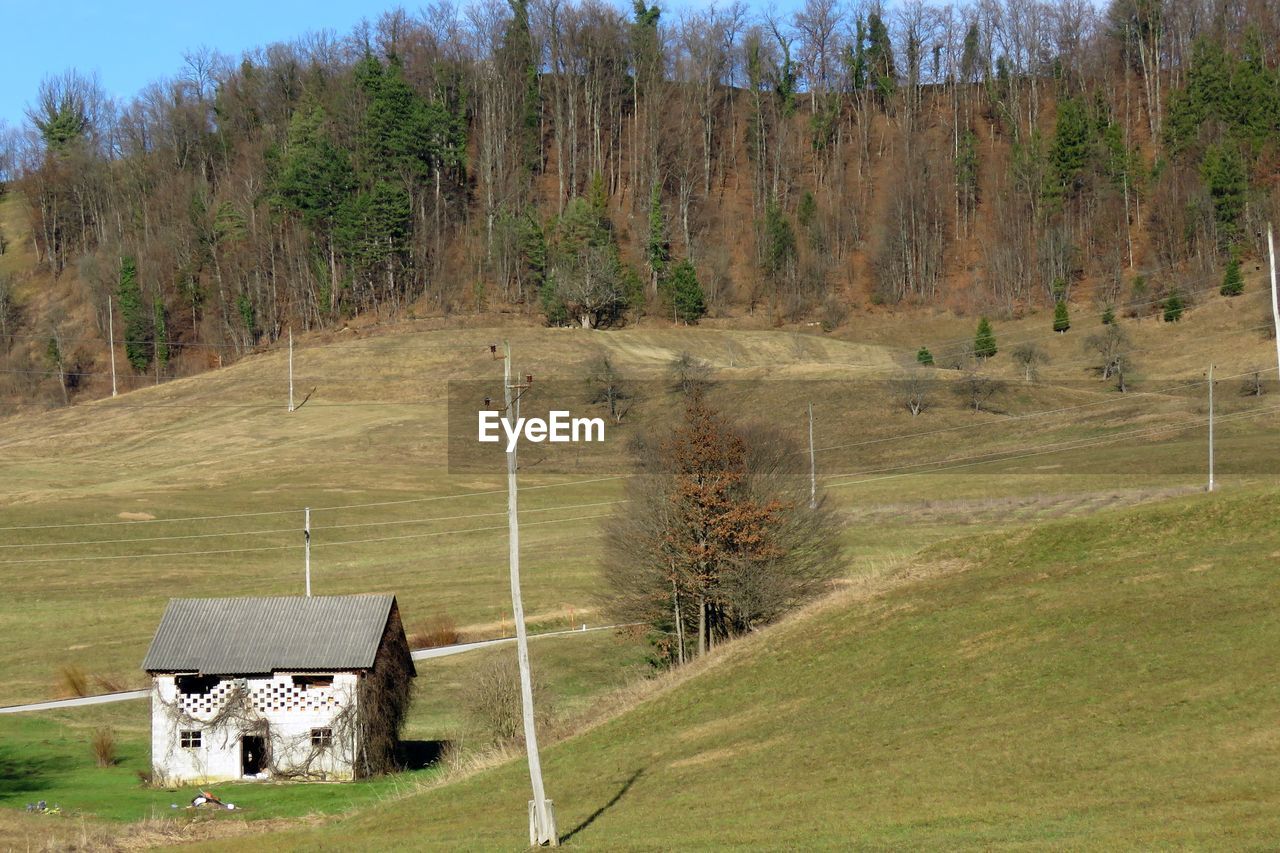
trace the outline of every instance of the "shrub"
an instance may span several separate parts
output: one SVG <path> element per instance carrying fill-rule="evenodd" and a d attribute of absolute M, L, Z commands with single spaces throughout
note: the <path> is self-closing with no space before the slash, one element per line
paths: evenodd
<path fill-rule="evenodd" d="M 463 697 L 464 715 L 475 730 L 495 744 L 510 744 L 523 742 L 523 733 L 520 678 L 516 657 L 512 654 L 504 654 L 489 659 L 479 667 Z M 535 724 L 541 733 L 552 720 L 552 711 L 543 683 L 535 678 L 532 685 L 535 711 Z"/>
<path fill-rule="evenodd" d="M 91 741 L 92 750 L 98 766 L 103 767 L 113 766 L 116 762 L 116 741 L 113 730 L 110 726 L 95 728 Z"/>
<path fill-rule="evenodd" d="M 74 665 L 65 665 L 59 671 L 59 681 L 63 690 L 70 695 L 76 697 L 83 697 L 88 695 L 88 676 L 82 667 Z"/>
<path fill-rule="evenodd" d="M 446 615 L 438 615 L 428 620 L 424 629 L 410 635 L 409 640 L 410 647 L 415 649 L 434 648 L 458 644 L 461 638 L 461 634 L 454 620 Z"/>

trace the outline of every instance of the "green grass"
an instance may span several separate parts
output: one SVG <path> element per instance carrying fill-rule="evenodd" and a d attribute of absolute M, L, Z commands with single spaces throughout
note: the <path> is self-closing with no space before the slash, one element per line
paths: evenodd
<path fill-rule="evenodd" d="M 20 809 L 39 800 L 62 806 L 63 815 L 50 821 L 84 817 L 116 822 L 135 822 L 158 817 L 186 819 L 190 813 L 173 811 L 173 802 L 184 809 L 199 788 L 193 785 L 173 790 L 155 790 L 141 784 L 138 774 L 150 771 L 149 702 L 130 702 L 64 711 L 0 715 L 0 810 Z M 531 652 L 540 679 L 555 698 L 557 717 L 567 720 L 585 711 L 593 700 L 648 672 L 645 647 L 633 638 L 601 632 L 534 640 Z M 370 804 L 432 780 L 438 771 L 430 768 L 387 778 L 344 784 L 220 784 L 212 786 L 221 798 L 244 808 L 244 819 L 259 820 L 341 812 Z M 516 653 L 512 645 L 417 663 L 419 675 L 403 737 L 409 741 L 446 742 L 471 734 L 460 711 L 470 675 L 500 656 Z M 110 725 L 117 738 L 117 762 L 110 768 L 96 766 L 89 743 L 95 728 Z"/>
<path fill-rule="evenodd" d="M 54 713 L 0 716 L 0 808 L 21 808 L 40 800 L 62 808 L 62 820 L 82 817 L 133 822 L 151 818 L 187 817 L 184 810 L 200 789 L 198 785 L 158 790 L 142 784 L 138 775 L 150 771 L 149 717 L 145 701 Z M 221 784 L 211 787 L 224 802 L 234 802 L 248 820 L 337 813 L 368 804 L 429 780 L 436 771 L 428 769 L 385 778 L 342 784 Z M 118 737 L 117 764 L 98 768 L 89 743 L 95 726 L 110 724 Z"/>
<path fill-rule="evenodd" d="M 1274 716 L 1280 697 L 1273 664 L 1280 655 L 1280 577 L 1273 569 L 1280 546 L 1280 493 L 1254 489 L 1234 496 L 1198 496 L 1005 534 L 976 536 L 935 547 L 905 575 L 869 583 L 826 607 L 740 643 L 710 668 L 599 728 L 546 750 L 543 764 L 561 829 L 574 847 L 629 850 L 714 847 L 955 849 L 1000 846 L 1043 849 L 1263 848 L 1280 834 L 1280 745 Z M 519 849 L 524 843 L 527 775 L 519 761 L 452 785 L 363 811 L 334 825 L 259 838 L 248 849 L 302 849 L 318 844 L 344 849 L 396 849 L 407 845 L 457 849 Z"/>

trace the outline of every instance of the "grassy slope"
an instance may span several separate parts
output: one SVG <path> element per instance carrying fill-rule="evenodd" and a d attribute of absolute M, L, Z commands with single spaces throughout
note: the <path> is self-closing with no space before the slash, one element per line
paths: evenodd
<path fill-rule="evenodd" d="M 1280 649 L 1279 581 L 1272 567 L 1280 548 L 1280 494 L 1255 491 L 1233 496 L 1194 497 L 1097 518 L 1051 522 L 1032 532 L 976 537 L 937 547 L 911 571 L 738 645 L 717 665 L 600 728 L 548 750 L 543 760 L 562 831 L 585 848 L 646 849 L 711 846 L 948 848 L 999 845 L 1066 848 L 1267 846 L 1280 830 L 1280 746 L 1273 712 L 1280 698 L 1272 667 Z M 326 828 L 261 838 L 256 848 L 393 849 L 430 843 L 444 849 L 519 849 L 528 779 L 518 762 L 456 784 L 371 809 Z"/>
<path fill-rule="evenodd" d="M 116 680 L 138 682 L 136 667 L 166 598 L 177 595 L 282 594 L 300 585 L 300 507 L 428 498 L 502 488 L 499 477 L 446 471 L 443 397 L 446 378 L 491 376 L 497 369 L 480 344 L 506 333 L 513 341 L 521 367 L 543 377 L 579 378 L 592 355 L 606 350 L 630 375 L 658 377 L 674 354 L 686 349 L 714 363 L 722 377 L 756 381 L 749 411 L 802 432 L 805 401 L 815 394 L 820 447 L 961 426 L 957 433 L 825 450 L 818 461 L 823 475 L 877 471 L 915 460 L 955 460 L 1198 418 L 1199 399 L 1183 395 L 1117 396 L 1099 385 L 1016 384 L 1000 402 L 1000 412 L 973 415 L 944 393 L 921 419 L 894 407 L 883 386 L 806 386 L 800 379 L 851 380 L 890 376 L 901 353 L 880 347 L 785 332 L 635 329 L 612 333 L 518 328 L 412 332 L 357 338 L 341 334 L 304 341 L 297 357 L 298 385 L 317 393 L 298 413 L 283 412 L 283 353 L 266 353 L 219 371 L 68 409 L 0 421 L 0 504 L 4 526 L 118 521 L 132 512 L 167 517 L 292 510 L 294 515 L 155 525 L 4 531 L 0 560 L 12 606 L 0 610 L 0 702 L 45 698 L 57 692 L 57 669 L 69 663 Z M 831 494 L 842 509 L 880 513 L 874 536 L 850 542 L 852 566 L 907 553 L 973 522 L 1004 523 L 1001 500 L 1017 500 L 1019 521 L 1137 499 L 1150 491 L 1200 480 L 1202 430 L 1163 438 L 913 478 L 854 477 Z M 505 542 L 499 530 L 334 547 L 344 540 L 502 526 L 503 496 L 490 494 L 390 507 L 316 512 L 314 576 L 318 592 L 389 590 L 399 594 L 411 630 L 441 612 L 481 634 L 495 634 L 507 616 Z M 527 608 L 543 624 L 563 624 L 570 608 L 588 621 L 598 580 L 596 518 L 611 508 L 571 508 L 619 498 L 618 482 L 529 491 L 521 501 L 527 520 L 554 523 L 529 528 L 524 538 Z M 1208 352 L 1204 333 L 1245 310 L 1222 300 L 1198 310 L 1177 326 L 1148 329 L 1150 353 Z M 1269 420 L 1222 425 L 1222 472 L 1252 473 L 1245 464 Z M 660 401 L 640 405 L 624 430 L 641 431 L 666 416 Z M 1008 415 L 1097 402 L 1050 419 L 1011 420 Z M 1268 342 L 1251 339 L 1232 356 L 1242 362 L 1264 356 Z M 565 481 L 532 468 L 521 481 L 526 488 Z M 80 561 L 77 556 L 112 557 L 149 553 L 173 557 Z M 277 549 L 184 557 L 189 552 L 239 548 Z M 1225 393 L 1224 407 L 1267 405 L 1244 400 Z M 1061 363 L 1062 379 L 1077 377 L 1083 368 Z M 32 646 L 31 637 L 51 635 L 59 642 Z M 945 512 L 934 511 L 938 501 L 960 501 Z M 146 542 L 149 536 L 207 537 Z"/>

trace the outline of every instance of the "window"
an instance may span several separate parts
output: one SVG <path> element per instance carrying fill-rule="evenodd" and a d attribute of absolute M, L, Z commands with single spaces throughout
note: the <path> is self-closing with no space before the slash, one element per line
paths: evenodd
<path fill-rule="evenodd" d="M 311 731 L 311 744 L 313 748 L 329 748 L 332 744 L 332 732 L 331 728 L 313 728 Z"/>
<path fill-rule="evenodd" d="M 333 680 L 333 675 L 329 674 L 318 675 L 294 675 L 292 678 L 293 685 L 305 689 L 311 689 L 328 688 L 332 686 Z"/>
<path fill-rule="evenodd" d="M 179 693 L 190 695 L 206 695 L 222 680 L 218 677 L 193 674 L 175 676 L 175 683 Z"/>
<path fill-rule="evenodd" d="M 196 749 L 202 747 L 202 732 L 199 730 L 184 730 L 180 732 L 180 747 L 190 749 Z"/>

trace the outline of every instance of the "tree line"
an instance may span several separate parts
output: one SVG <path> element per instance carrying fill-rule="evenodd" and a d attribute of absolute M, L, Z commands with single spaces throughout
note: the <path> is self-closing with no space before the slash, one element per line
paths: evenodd
<path fill-rule="evenodd" d="M 158 369 L 193 341 L 246 350 L 295 327 L 321 327 L 367 312 L 456 311 L 519 306 L 556 324 L 611 325 L 643 312 L 691 323 L 710 310 L 764 309 L 787 321 L 817 315 L 828 327 L 842 323 L 850 303 L 956 303 L 997 315 L 1068 300 L 1084 280 L 1106 305 L 1121 304 L 1139 275 L 1163 288 L 1259 249 L 1260 224 L 1272 215 L 1280 110 L 1277 14 L 1252 0 L 1115 0 L 1102 9 L 1081 0 L 869 3 L 809 0 L 790 18 L 735 3 L 676 15 L 638 0 L 628 7 L 598 0 L 478 0 L 467 5 L 433 4 L 416 14 L 395 9 L 345 35 L 316 33 L 231 58 L 207 49 L 188 53 L 182 70 L 125 102 L 111 100 L 95 79 L 73 70 L 47 78 L 33 97 L 26 125 L 0 132 L 0 177 L 30 205 L 38 262 L 56 276 L 72 274 L 101 334 L 109 295 L 119 296 L 135 369 Z"/>

